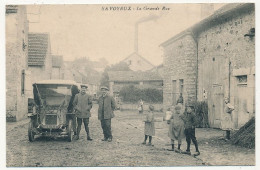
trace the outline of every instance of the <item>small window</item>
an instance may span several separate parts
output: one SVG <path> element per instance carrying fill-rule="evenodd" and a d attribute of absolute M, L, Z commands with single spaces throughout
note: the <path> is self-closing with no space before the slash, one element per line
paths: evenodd
<path fill-rule="evenodd" d="M 132 63 L 131 59 L 130 61 L 129 59 L 129 65 L 133 64 Z"/>
<path fill-rule="evenodd" d="M 183 82 L 184 84 L 184 80 L 182 79 L 179 80 L 179 85 L 180 93 L 183 93 L 183 89 L 184 85 Z"/>
<path fill-rule="evenodd" d="M 21 81 L 21 94 L 24 95 L 25 93 L 25 70 L 22 70 Z"/>
<path fill-rule="evenodd" d="M 243 75 L 241 76 L 237 76 L 237 85 L 240 86 L 247 86 L 247 75 Z"/>

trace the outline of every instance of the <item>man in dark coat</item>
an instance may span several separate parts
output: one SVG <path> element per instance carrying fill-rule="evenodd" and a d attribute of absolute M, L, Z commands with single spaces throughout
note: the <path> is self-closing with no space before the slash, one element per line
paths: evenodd
<path fill-rule="evenodd" d="M 91 139 L 89 129 L 88 125 L 89 123 L 89 119 L 91 116 L 90 111 L 92 107 L 92 100 L 91 96 L 86 93 L 87 87 L 86 85 L 81 85 L 81 92 L 77 94 L 76 95 L 73 102 L 73 105 L 75 109 L 75 113 L 77 118 L 77 134 L 75 139 L 77 140 L 79 139 L 79 135 L 81 130 L 82 122 L 83 121 L 85 128 L 85 130 L 87 134 L 87 140 L 90 140 L 91 142 L 92 138 Z"/>
<path fill-rule="evenodd" d="M 98 101 L 99 108 L 98 109 L 98 118 L 101 122 L 101 126 L 103 131 L 104 136 L 104 140 L 103 138 L 102 141 L 106 141 L 111 142 L 112 140 L 111 124 L 111 120 L 114 116 L 114 111 L 116 107 L 116 103 L 114 98 L 108 94 L 108 88 L 104 86 L 100 88 L 102 89 L 101 90 L 102 94 L 99 98 Z"/>

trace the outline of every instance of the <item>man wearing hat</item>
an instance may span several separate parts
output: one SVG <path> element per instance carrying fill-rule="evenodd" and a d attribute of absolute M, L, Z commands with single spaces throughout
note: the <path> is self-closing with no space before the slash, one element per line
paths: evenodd
<path fill-rule="evenodd" d="M 108 94 L 109 89 L 107 87 L 103 86 L 101 88 L 102 95 L 99 97 L 98 102 L 99 107 L 98 110 L 98 118 L 101 122 L 101 126 L 103 131 L 104 137 L 105 138 L 101 140 L 111 142 L 112 140 L 111 124 L 111 120 L 114 116 L 114 111 L 116 107 L 116 103 L 114 98 Z"/>
<path fill-rule="evenodd" d="M 76 95 L 73 102 L 73 105 L 75 109 L 75 113 L 77 118 L 77 134 L 75 139 L 77 140 L 79 139 L 79 135 L 81 130 L 82 122 L 84 123 L 86 134 L 87 132 L 87 140 L 91 141 L 93 139 L 90 137 L 89 126 L 88 128 L 89 120 L 90 115 L 91 117 L 90 111 L 92 107 L 92 100 L 90 95 L 86 93 L 86 91 L 88 87 L 87 85 L 81 85 L 81 92 L 77 94 Z"/>
<path fill-rule="evenodd" d="M 196 117 L 194 111 L 194 107 L 191 103 L 187 103 L 186 106 L 186 110 L 182 116 L 183 117 L 181 117 L 184 122 L 184 126 L 185 130 L 184 130 L 186 138 L 187 146 L 186 152 L 182 152 L 189 155 L 191 155 L 190 149 L 191 141 L 193 142 L 195 146 L 196 152 L 194 155 L 195 156 L 201 155 L 200 154 L 198 147 L 198 144 L 195 135 L 195 127 L 197 123 Z"/>

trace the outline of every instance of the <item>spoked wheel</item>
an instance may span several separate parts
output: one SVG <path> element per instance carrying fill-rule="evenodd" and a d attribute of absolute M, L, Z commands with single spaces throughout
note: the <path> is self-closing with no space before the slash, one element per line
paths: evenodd
<path fill-rule="evenodd" d="M 73 133 L 72 120 L 69 120 L 68 126 L 67 131 L 68 129 L 68 142 L 71 142 L 73 139 Z"/>
<path fill-rule="evenodd" d="M 28 137 L 30 142 L 36 141 L 35 140 L 35 132 L 33 132 L 33 122 L 34 121 L 30 120 L 28 128 Z"/>

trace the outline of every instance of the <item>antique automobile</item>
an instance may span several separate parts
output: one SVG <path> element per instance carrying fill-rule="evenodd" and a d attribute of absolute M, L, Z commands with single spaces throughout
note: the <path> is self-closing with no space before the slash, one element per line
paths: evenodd
<path fill-rule="evenodd" d="M 79 92 L 79 88 L 75 81 L 69 80 L 44 80 L 33 84 L 33 99 L 31 103 L 28 103 L 28 108 L 30 107 L 32 111 L 27 115 L 30 119 L 28 130 L 28 137 L 30 142 L 33 142 L 35 139 L 35 135 L 61 137 L 65 137 L 71 143 L 73 136 L 73 132 L 75 129 L 74 122 L 75 118 L 74 117 L 73 106 L 73 102 L 75 95 Z"/>

